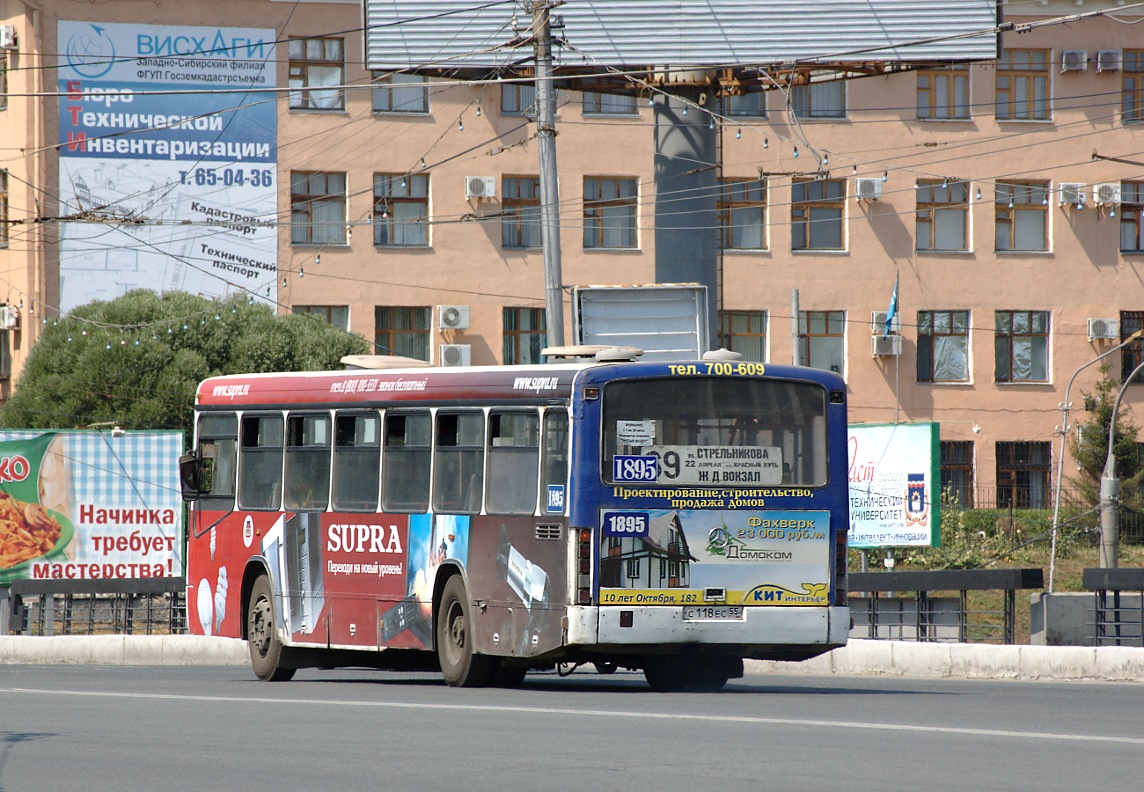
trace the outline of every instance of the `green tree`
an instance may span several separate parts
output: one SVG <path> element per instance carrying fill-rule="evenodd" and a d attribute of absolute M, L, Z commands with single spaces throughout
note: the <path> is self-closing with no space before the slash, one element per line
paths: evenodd
<path fill-rule="evenodd" d="M 45 326 L 30 353 L 11 397 L 0 411 L 0 428 L 69 428 L 110 421 L 129 429 L 181 428 L 190 433 L 195 390 L 200 381 L 214 375 L 246 372 L 339 369 L 341 356 L 369 352 L 368 342 L 304 315 L 276 315 L 271 308 L 237 297 L 215 302 L 183 292 L 158 293 L 138 289 L 111 301 L 92 302 Z"/>
<path fill-rule="evenodd" d="M 1083 400 L 1088 416 L 1086 421 L 1078 424 L 1079 432 L 1068 436 L 1069 449 L 1079 468 L 1079 472 L 1072 479 L 1082 500 L 1091 506 L 1099 502 L 1100 482 L 1108 454 L 1109 427 L 1112 417 L 1112 410 L 1121 383 L 1109 377 L 1110 366 L 1106 364 L 1100 368 L 1101 377 L 1096 383 L 1092 392 L 1082 392 Z M 1121 483 L 1122 491 L 1138 489 L 1144 479 L 1144 469 L 1137 451 L 1138 428 L 1126 414 L 1127 410 L 1122 400 L 1117 417 L 1113 452 L 1116 462 L 1116 474 Z"/>

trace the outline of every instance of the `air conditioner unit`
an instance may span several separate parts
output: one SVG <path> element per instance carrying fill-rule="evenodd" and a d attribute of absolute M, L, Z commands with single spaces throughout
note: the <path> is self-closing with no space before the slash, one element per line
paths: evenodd
<path fill-rule="evenodd" d="M 1058 201 L 1059 205 L 1071 205 L 1081 208 L 1087 203 L 1086 184 L 1082 183 L 1060 183 L 1058 186 Z"/>
<path fill-rule="evenodd" d="M 886 311 L 871 311 L 871 331 L 872 335 L 883 336 L 886 332 Z M 900 333 L 901 329 L 901 312 L 895 314 L 891 324 L 890 333 Z"/>
<path fill-rule="evenodd" d="M 16 30 L 13 25 L 0 25 L 0 49 L 16 49 L 18 45 Z"/>
<path fill-rule="evenodd" d="M 8 305 L 0 306 L 0 329 L 5 330 L 13 330 L 19 328 L 20 315 L 18 306 Z"/>
<path fill-rule="evenodd" d="M 444 367 L 471 366 L 471 345 L 467 344 L 443 344 L 439 346 L 439 365 Z"/>
<path fill-rule="evenodd" d="M 1121 199 L 1121 185 L 1117 182 L 1095 184 L 1093 191 L 1094 203 L 1099 205 L 1110 204 L 1119 204 Z"/>
<path fill-rule="evenodd" d="M 871 339 L 872 347 L 871 351 L 873 357 L 894 356 L 900 356 L 902 351 L 902 336 L 898 335 L 892 335 L 883 337 L 879 335 L 873 335 Z"/>
<path fill-rule="evenodd" d="M 1089 318 L 1087 322 L 1088 326 L 1088 336 L 1090 340 L 1114 340 L 1119 338 L 1119 320 L 1115 318 Z"/>
<path fill-rule="evenodd" d="M 1103 72 L 1120 71 L 1122 63 L 1122 50 L 1099 50 L 1097 54 L 1096 63 L 1096 70 L 1098 73 Z"/>
<path fill-rule="evenodd" d="M 486 198 L 490 199 L 496 197 L 496 181 L 494 177 L 471 176 L 465 176 L 465 190 L 466 198 L 470 199 L 475 198 L 482 199 Z"/>
<path fill-rule="evenodd" d="M 1087 66 L 1087 50 L 1070 50 L 1062 50 L 1061 65 L 1061 72 L 1082 72 L 1086 70 Z"/>
<path fill-rule="evenodd" d="M 882 182 L 880 178 L 875 178 L 859 177 L 854 180 L 855 184 L 855 195 L 858 200 L 878 200 L 882 194 Z"/>
<path fill-rule="evenodd" d="M 442 305 L 438 307 L 438 329 L 443 330 L 460 330 L 467 329 L 470 325 L 470 310 L 468 305 Z"/>

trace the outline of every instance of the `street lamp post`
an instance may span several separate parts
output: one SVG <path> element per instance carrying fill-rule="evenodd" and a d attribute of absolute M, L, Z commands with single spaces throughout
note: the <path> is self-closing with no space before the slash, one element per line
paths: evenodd
<path fill-rule="evenodd" d="M 1066 386 L 1064 398 L 1060 405 L 1062 413 L 1060 429 L 1060 449 L 1058 455 L 1058 464 L 1054 492 L 1054 503 L 1051 536 L 1050 569 L 1049 573 L 1048 592 L 1053 593 L 1056 548 L 1059 525 L 1059 512 L 1065 445 L 1068 428 L 1068 415 L 1071 408 L 1069 393 L 1074 381 L 1081 371 L 1085 369 L 1144 336 L 1144 329 L 1132 333 L 1127 339 L 1079 367 L 1072 375 Z M 1102 479 L 1102 502 L 1104 496 Z M 1115 412 L 1112 419 L 1115 425 Z"/>

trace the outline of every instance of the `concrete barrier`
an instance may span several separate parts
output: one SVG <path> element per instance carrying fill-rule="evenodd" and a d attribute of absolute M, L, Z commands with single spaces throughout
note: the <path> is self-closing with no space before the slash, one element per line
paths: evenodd
<path fill-rule="evenodd" d="M 941 678 L 1132 682 L 1144 682 L 1144 648 L 965 644 L 851 639 L 847 646 L 804 662 L 746 661 L 747 674 L 845 675 Z M 107 636 L 0 637 L 0 664 L 67 664 L 180 666 L 201 665 L 249 665 L 248 645 L 242 640 L 183 635 L 132 636 L 111 635 Z"/>
<path fill-rule="evenodd" d="M 859 640 L 852 639 L 847 646 L 804 663 L 747 661 L 747 673 L 774 674 L 807 674 L 814 673 L 932 678 L 996 679 L 1028 680 L 1144 682 L 1144 648 L 965 644 Z"/>

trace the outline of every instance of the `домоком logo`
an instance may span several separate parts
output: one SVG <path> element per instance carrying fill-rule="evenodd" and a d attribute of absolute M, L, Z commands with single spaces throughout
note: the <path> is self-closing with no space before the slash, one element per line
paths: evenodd
<path fill-rule="evenodd" d="M 82 77 L 93 79 L 106 75 L 114 65 L 116 54 L 114 43 L 103 28 L 92 23 L 90 30 L 74 34 L 69 39 L 66 45 L 65 52 L 68 65 Z"/>

